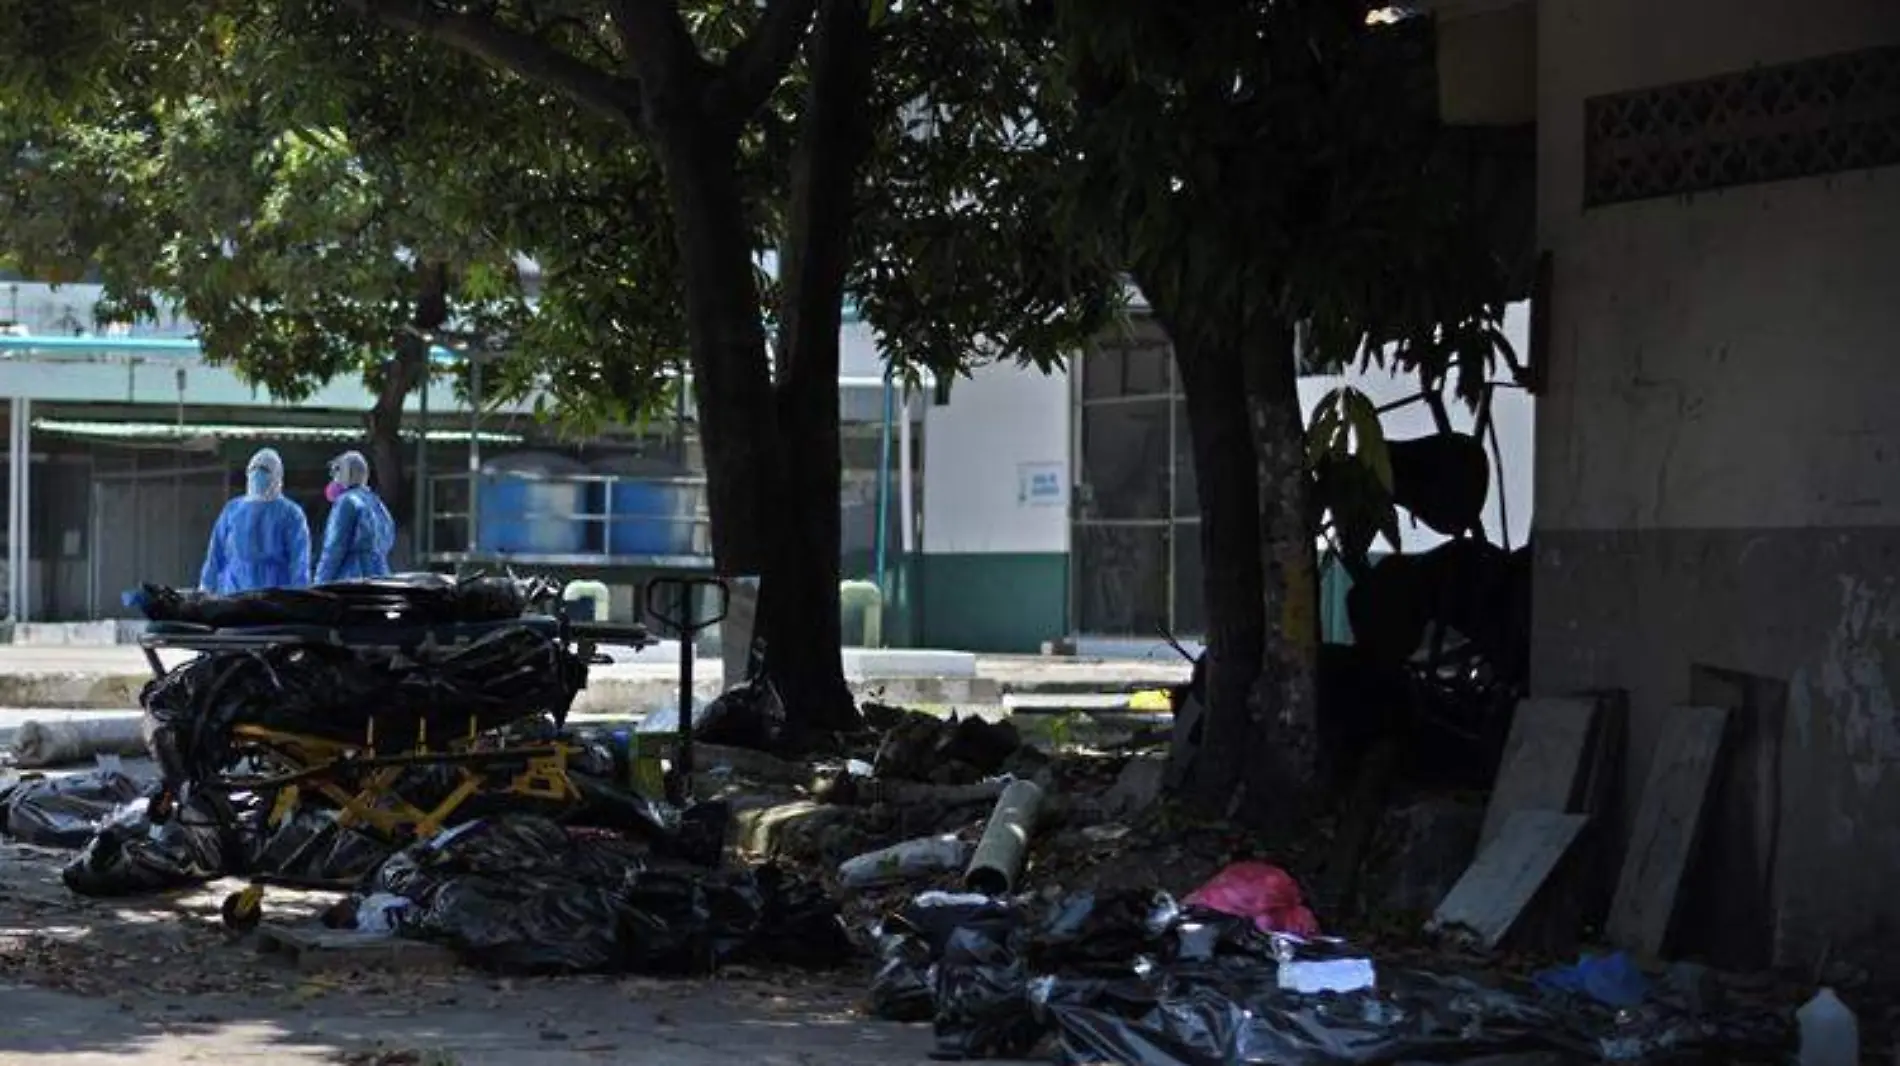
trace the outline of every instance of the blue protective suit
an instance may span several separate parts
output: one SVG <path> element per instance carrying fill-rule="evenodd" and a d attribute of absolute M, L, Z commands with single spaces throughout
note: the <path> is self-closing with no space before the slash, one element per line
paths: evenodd
<path fill-rule="evenodd" d="M 215 522 L 199 581 L 202 590 L 222 595 L 264 588 L 303 588 L 310 583 L 310 529 L 302 507 L 281 495 L 282 467 L 274 451 L 266 449 L 253 458 L 247 472 L 248 494 L 229 501 Z"/>
<path fill-rule="evenodd" d="M 359 485 L 346 490 L 334 500 L 326 524 L 321 554 L 315 573 L 315 582 L 321 584 L 335 581 L 385 576 L 391 573 L 387 558 L 395 542 L 395 523 L 385 505 L 371 489 Z"/>

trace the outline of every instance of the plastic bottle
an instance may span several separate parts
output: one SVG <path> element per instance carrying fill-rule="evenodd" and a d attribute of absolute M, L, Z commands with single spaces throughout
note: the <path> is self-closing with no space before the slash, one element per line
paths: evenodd
<path fill-rule="evenodd" d="M 880 850 L 860 855 L 843 863 L 839 870 L 840 881 L 847 887 L 857 888 L 906 879 L 913 876 L 960 868 L 968 861 L 972 846 L 951 834 L 909 840 Z"/>
<path fill-rule="evenodd" d="M 1800 1039 L 1798 1061 L 1801 1066 L 1857 1066 L 1859 1059 L 1858 1025 L 1855 1015 L 1830 989 L 1824 987 L 1809 1001 L 1797 1011 Z"/>

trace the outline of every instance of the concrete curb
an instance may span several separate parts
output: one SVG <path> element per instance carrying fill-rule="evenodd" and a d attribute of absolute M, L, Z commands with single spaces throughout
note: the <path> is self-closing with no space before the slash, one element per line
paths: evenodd
<path fill-rule="evenodd" d="M 88 710 L 119 710 L 139 707 L 139 693 L 152 679 L 150 672 L 130 673 L 28 672 L 16 672 L 0 676 L 0 707 L 37 708 Z"/>

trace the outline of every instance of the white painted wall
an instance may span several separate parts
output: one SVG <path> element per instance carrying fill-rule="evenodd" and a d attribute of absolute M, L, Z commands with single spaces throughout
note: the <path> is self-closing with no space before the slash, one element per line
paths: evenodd
<path fill-rule="evenodd" d="M 1527 542 L 1533 519 L 1535 400 L 1520 388 L 1498 388 L 1493 395 L 1493 419 L 1497 430 L 1501 467 L 1494 458 L 1491 490 L 1484 516 L 1485 533 L 1490 542 L 1516 548 Z M 1345 375 L 1303 378 L 1299 383 L 1300 400 L 1309 422 L 1314 407 L 1324 395 L 1343 384 L 1364 392 L 1379 406 L 1417 394 L 1416 377 L 1396 377 L 1388 371 L 1373 370 Z M 1430 411 L 1420 402 L 1387 413 L 1381 420 L 1387 439 L 1400 440 L 1428 436 L 1436 431 Z M 1411 552 L 1428 550 L 1448 539 L 1400 514 L 1401 550 Z M 1529 304 L 1508 307 L 1503 331 L 1521 359 L 1528 348 Z M 1473 430 L 1476 416 L 1453 397 L 1446 401 L 1454 429 L 1465 433 Z M 1495 378 L 1508 381 L 1508 373 L 1500 366 Z"/>
<path fill-rule="evenodd" d="M 860 322 L 846 322 L 841 328 L 840 341 L 840 379 L 877 379 L 882 377 L 885 369 L 879 350 L 875 333 L 870 325 Z"/>
<path fill-rule="evenodd" d="M 1596 95 L 1699 78 L 1900 41 L 1900 4 L 1890 0 L 1546 0 L 1539 6 L 1539 234 L 1554 263 L 1549 395 L 1540 424 L 1539 527 L 1570 530 L 1855 527 L 1900 524 L 1900 492 L 1886 488 L 1900 472 L 1900 421 L 1895 420 L 1891 356 L 1899 333 L 1900 166 L 1583 209 L 1584 100 Z"/>
<path fill-rule="evenodd" d="M 1058 553 L 1068 551 L 1070 418 L 1070 395 L 1067 374 L 1048 375 L 1011 364 L 985 367 L 953 384 L 948 405 L 925 408 L 923 550 L 927 553 Z M 1026 475 L 1054 480 L 1054 495 L 1033 500 L 1025 489 Z"/>

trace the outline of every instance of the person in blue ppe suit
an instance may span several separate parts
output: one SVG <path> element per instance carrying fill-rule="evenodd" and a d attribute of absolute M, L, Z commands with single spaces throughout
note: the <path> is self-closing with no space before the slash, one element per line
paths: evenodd
<path fill-rule="evenodd" d="M 275 449 L 265 448 L 255 453 L 246 466 L 246 494 L 229 501 L 215 522 L 201 574 L 200 587 L 207 592 L 222 595 L 267 588 L 302 588 L 310 584 L 310 532 L 306 515 L 299 505 L 283 496 L 283 462 Z"/>
<path fill-rule="evenodd" d="M 332 460 L 326 495 L 332 505 L 327 521 L 315 579 L 316 584 L 389 575 L 388 555 L 395 543 L 395 522 L 382 501 L 369 487 L 369 465 L 359 452 L 349 451 Z"/>

